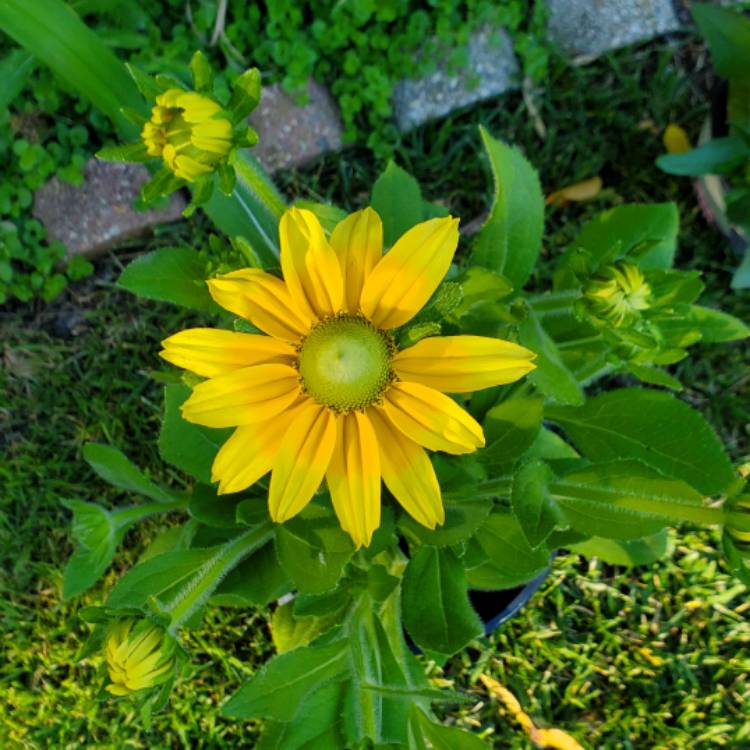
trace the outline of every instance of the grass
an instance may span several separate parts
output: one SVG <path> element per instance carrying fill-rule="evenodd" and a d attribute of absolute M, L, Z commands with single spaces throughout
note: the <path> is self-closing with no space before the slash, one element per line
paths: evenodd
<path fill-rule="evenodd" d="M 59 500 L 75 498 L 115 505 L 132 501 L 95 477 L 81 458 L 81 447 L 90 439 L 115 444 L 157 479 L 180 484 L 184 479 L 159 460 L 155 444 L 161 405 L 160 384 L 148 375 L 159 366 L 154 352 L 164 334 L 195 323 L 197 319 L 169 306 L 139 302 L 113 287 L 119 268 L 138 250 L 181 241 L 199 243 L 206 237 L 206 223 L 198 217 L 98 265 L 96 278 L 71 287 L 62 300 L 46 308 L 13 308 L 0 313 L 4 365 L 0 374 L 0 482 L 0 537 L 3 658 L 0 684 L 7 708 L 0 727 L 1 748 L 251 748 L 257 740 L 257 726 L 232 723 L 219 717 L 215 708 L 272 653 L 263 611 L 214 610 L 188 640 L 194 663 L 149 735 L 125 703 L 98 702 L 96 664 L 75 659 L 86 629 L 75 615 L 82 605 L 101 601 L 108 587 L 137 557 L 160 527 L 153 521 L 130 533 L 104 583 L 76 602 L 61 602 L 61 570 L 70 551 L 68 517 Z M 750 650 L 747 591 L 724 573 L 713 533 L 673 534 L 673 551 L 666 560 L 642 570 L 615 569 L 571 555 L 557 560 L 553 574 L 529 607 L 488 641 L 480 642 L 449 663 L 442 675 L 475 695 L 476 704 L 447 711 L 446 720 L 484 732 L 488 747 L 529 748 L 530 743 L 508 717 L 501 717 L 476 680 L 485 670 L 515 691 L 533 718 L 574 733 L 586 746 L 616 750 L 750 748 L 748 718 Z M 672 119 L 696 134 L 706 110 L 690 56 L 660 43 L 619 52 L 579 68 L 553 63 L 549 87 L 531 94 L 548 135 L 542 139 L 520 93 L 513 93 L 429 125 L 405 137 L 395 158 L 419 178 L 427 198 L 443 201 L 466 220 L 479 215 L 487 204 L 490 180 L 480 152 L 477 124 L 522 147 L 539 170 L 546 190 L 600 173 L 606 188 L 596 201 L 553 212 L 548 223 L 544 257 L 533 283 L 544 284 L 552 261 L 587 216 L 618 202 L 677 200 L 683 217 L 679 266 L 704 270 L 708 303 L 749 320 L 748 297 L 727 290 L 735 258 L 698 212 L 689 182 L 662 175 L 652 164 L 661 149 L 659 131 Z M 687 387 L 682 396 L 705 412 L 738 461 L 742 456 L 750 422 L 750 389 L 741 346 L 705 347 L 675 368 Z M 351 208 L 362 206 L 381 167 L 363 149 L 353 148 L 338 156 L 328 156 L 304 171 L 289 171 L 279 178 L 288 195 L 329 199 Z"/>

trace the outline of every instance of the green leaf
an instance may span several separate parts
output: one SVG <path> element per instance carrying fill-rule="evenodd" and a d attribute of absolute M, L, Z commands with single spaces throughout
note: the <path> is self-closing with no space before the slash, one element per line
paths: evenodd
<path fill-rule="evenodd" d="M 78 595 L 94 585 L 110 564 L 124 532 L 119 529 L 111 513 L 101 506 L 76 500 L 65 500 L 62 504 L 74 513 L 72 535 L 80 547 L 71 557 L 66 565 L 63 576 L 63 598 L 68 599 Z"/>
<path fill-rule="evenodd" d="M 206 525 L 218 528 L 233 528 L 237 526 L 236 516 L 237 508 L 242 499 L 236 495 L 219 495 L 215 487 L 202 484 L 197 484 L 193 489 L 189 502 L 188 509 L 191 516 L 198 521 Z"/>
<path fill-rule="evenodd" d="M 244 236 L 259 256 L 265 268 L 278 267 L 278 223 L 287 205 L 271 179 L 256 159 L 247 150 L 243 149 L 235 153 L 230 159 L 230 164 L 235 170 L 237 181 L 234 192 L 230 198 L 219 191 L 214 191 L 211 199 L 202 208 L 221 232 L 230 237 Z"/>
<path fill-rule="evenodd" d="M 182 212 L 183 216 L 188 217 L 192 216 L 196 209 L 206 204 L 211 198 L 214 192 L 214 185 L 215 181 L 213 173 L 195 182 L 190 185 L 191 198 L 190 202 Z"/>
<path fill-rule="evenodd" d="M 631 540 L 654 534 L 669 524 L 682 522 L 671 506 L 700 508 L 703 504 L 701 495 L 683 481 L 668 478 L 651 468 L 637 461 L 627 460 L 617 460 L 606 463 L 594 464 L 584 469 L 573 471 L 551 485 L 552 497 L 573 529 L 584 534 L 616 539 Z"/>
<path fill-rule="evenodd" d="M 582 388 L 573 374 L 564 364 L 559 350 L 553 339 L 545 331 L 539 318 L 532 310 L 528 309 L 526 318 L 519 328 L 520 343 L 538 355 L 534 362 L 536 368 L 527 377 L 542 393 L 552 401 L 562 404 L 581 405 L 584 400 Z"/>
<path fill-rule="evenodd" d="M 679 392 L 683 390 L 683 386 L 679 380 L 663 370 L 658 368 L 629 363 L 626 370 L 643 382 L 668 388 Z"/>
<path fill-rule="evenodd" d="M 628 540 L 619 540 L 594 537 L 586 541 L 571 545 L 570 550 L 588 557 L 596 557 L 611 565 L 620 565 L 630 567 L 651 564 L 663 558 L 667 552 L 668 542 L 667 530 L 663 529 L 655 534 L 640 539 Z"/>
<path fill-rule="evenodd" d="M 701 3 L 691 5 L 692 15 L 711 52 L 714 67 L 720 75 L 730 79 L 737 78 L 747 78 L 750 67 L 750 20 L 741 13 L 709 3 Z"/>
<path fill-rule="evenodd" d="M 236 174 L 234 168 L 228 164 L 221 164 L 218 169 L 218 182 L 219 188 L 224 195 L 231 196 L 236 186 Z M 205 202 L 209 199 L 207 198 Z"/>
<path fill-rule="evenodd" d="M 467 269 L 459 279 L 463 294 L 461 303 L 453 312 L 454 318 L 459 318 L 479 303 L 496 302 L 509 296 L 513 291 L 513 286 L 505 277 L 495 272 L 479 266 L 472 266 Z"/>
<path fill-rule="evenodd" d="M 580 455 L 573 448 L 558 435 L 550 430 L 542 427 L 532 445 L 524 455 L 526 459 L 563 460 L 576 458 Z"/>
<path fill-rule="evenodd" d="M 212 429 L 190 423 L 182 418 L 180 408 L 191 392 L 190 388 L 182 384 L 167 384 L 165 388 L 165 412 L 158 442 L 159 451 L 162 458 L 177 468 L 189 474 L 204 484 L 211 484 L 211 467 L 218 450 L 231 434 L 232 429 Z"/>
<path fill-rule="evenodd" d="M 14 39 L 29 52 L 49 67 L 75 91 L 88 99 L 115 123 L 120 135 L 124 137 L 137 137 L 137 129 L 120 113 L 123 106 L 144 111 L 144 103 L 125 67 L 105 45 L 93 30 L 88 28 L 68 5 L 60 0 L 36 0 L 32 3 L 22 0 L 4 0 L 0 5 L 0 28 Z"/>
<path fill-rule="evenodd" d="M 190 62 L 190 66 L 193 83 L 193 88 L 200 93 L 210 93 L 213 83 L 213 71 L 205 55 L 198 49 L 193 55 Z"/>
<path fill-rule="evenodd" d="M 16 97 L 20 93 L 37 64 L 34 56 L 21 49 L 11 49 L 0 63 L 0 111 L 7 109 Z"/>
<path fill-rule="evenodd" d="M 549 563 L 549 551 L 543 545 L 533 549 L 528 543 L 517 519 L 509 513 L 499 510 L 490 515 L 474 537 L 475 551 L 477 564 L 470 566 L 467 561 L 466 575 L 470 587 L 482 590 L 498 590 L 512 588 L 530 581 L 546 569 Z"/>
<path fill-rule="evenodd" d="M 482 462 L 489 465 L 499 465 L 511 463 L 520 457 L 533 443 L 540 429 L 543 415 L 543 399 L 539 396 L 509 398 L 487 411 L 483 424 L 487 447 L 478 454 Z"/>
<path fill-rule="evenodd" d="M 729 136 L 721 138 L 716 138 L 687 152 L 661 155 L 656 162 L 658 167 L 669 174 L 687 176 L 698 176 L 706 174 L 728 174 L 732 171 L 750 156 L 750 149 L 743 139 L 736 136 Z"/>
<path fill-rule="evenodd" d="M 265 606 L 291 591 L 293 586 L 287 575 L 279 564 L 273 543 L 269 543 L 242 562 L 223 579 L 212 597 L 212 601 L 220 606 L 242 607 L 257 606 Z"/>
<path fill-rule="evenodd" d="M 406 514 L 402 514 L 399 522 L 399 526 L 422 544 L 440 547 L 454 545 L 470 537 L 483 522 L 491 510 L 493 503 L 491 499 L 471 499 L 471 491 L 467 491 L 467 499 L 456 501 L 444 497 L 445 520 L 444 524 L 432 530 L 423 526 Z"/>
<path fill-rule="evenodd" d="M 278 653 L 284 653 L 299 647 L 308 645 L 321 635 L 340 623 L 340 613 L 335 611 L 319 616 L 298 616 L 294 610 L 295 601 L 288 601 L 274 609 L 271 620 L 271 632 L 274 645 Z"/>
<path fill-rule="evenodd" d="M 301 199 L 294 202 L 295 207 L 308 210 L 315 214 L 323 227 L 327 235 L 331 233 L 337 224 L 343 220 L 347 215 L 345 211 L 332 204 Z"/>
<path fill-rule="evenodd" d="M 487 745 L 477 736 L 456 727 L 446 726 L 432 722 L 419 707 L 415 706 L 410 711 L 408 728 L 409 732 L 408 739 L 408 750 L 483 750 Z"/>
<path fill-rule="evenodd" d="M 478 234 L 471 258 L 472 264 L 482 266 L 505 276 L 517 291 L 523 287 L 535 265 L 540 251 L 544 220 L 544 199 L 537 173 L 519 150 L 493 138 L 484 128 L 480 126 L 480 134 L 489 159 L 494 181 L 494 197 L 489 217 Z"/>
<path fill-rule="evenodd" d="M 473 640 L 484 633 L 482 622 L 471 606 L 467 594 L 465 572 L 459 559 L 451 549 L 421 546 L 408 564 L 403 579 L 402 603 L 404 624 L 413 641 L 421 648 L 447 655 L 458 652 Z"/>
<path fill-rule="evenodd" d="M 106 481 L 117 487 L 149 497 L 159 502 L 171 502 L 174 498 L 173 494 L 150 481 L 122 452 L 113 447 L 101 444 L 87 443 L 83 450 L 83 457 L 96 473 Z"/>
<path fill-rule="evenodd" d="M 421 191 L 416 180 L 392 161 L 389 161 L 384 172 L 379 176 L 372 188 L 371 201 L 372 208 L 377 212 L 383 222 L 384 236 L 384 246 L 389 249 L 407 230 L 424 219 Z"/>
<path fill-rule="evenodd" d="M 261 76 L 260 71 L 256 68 L 250 68 L 243 73 L 234 81 L 229 107 L 235 122 L 239 122 L 245 119 L 258 104 L 261 97 Z"/>
<path fill-rule="evenodd" d="M 126 63 L 125 66 L 129 74 L 138 90 L 147 101 L 152 102 L 161 94 L 163 90 L 152 76 L 148 75 L 132 63 Z"/>
<path fill-rule="evenodd" d="M 746 339 L 750 334 L 750 328 L 744 322 L 733 316 L 723 312 L 709 308 L 696 305 L 692 305 L 685 317 L 687 323 L 694 327 L 701 333 L 702 341 L 710 343 L 716 343 Z"/>
<path fill-rule="evenodd" d="M 745 289 L 750 288 L 750 251 L 746 251 L 742 262 L 740 265 L 735 271 L 732 278 L 731 285 L 731 289 Z"/>
<path fill-rule="evenodd" d="M 520 467 L 514 476 L 511 495 L 512 509 L 530 546 L 535 549 L 540 546 L 555 529 L 558 524 L 564 527 L 567 525 L 550 495 L 549 484 L 553 477 L 552 473 L 548 466 L 541 461 L 531 461 Z"/>
<path fill-rule="evenodd" d="M 582 454 L 593 461 L 607 461 L 625 458 L 634 458 L 670 476 L 684 480 L 706 495 L 719 495 L 734 481 L 734 471 L 727 455 L 713 430 L 700 413 L 665 392 L 635 388 L 613 390 L 593 398 L 581 407 L 549 406 L 545 416 L 562 427 Z"/>
<path fill-rule="evenodd" d="M 315 691 L 301 703 L 297 712 L 299 719 L 284 723 L 264 721 L 263 733 L 255 750 L 332 750 L 346 747 L 340 728 L 343 721 L 343 685 L 339 682 L 331 682 Z"/>
<path fill-rule="evenodd" d="M 238 690 L 222 708 L 222 715 L 238 719 L 255 718 L 265 718 L 283 722 L 292 720 L 303 702 L 324 685 L 342 679 L 349 671 L 347 640 L 340 639 L 328 645 L 301 647 L 275 657 L 268 662 L 246 683 Z"/>
<path fill-rule="evenodd" d="M 334 587 L 341 576 L 344 566 L 354 553 L 354 546 L 349 536 L 342 531 L 336 518 L 330 511 L 315 505 L 309 505 L 301 514 L 287 522 L 276 526 L 276 541 L 279 560 L 282 567 L 295 584 L 299 591 L 306 593 L 319 593 Z"/>
<path fill-rule="evenodd" d="M 672 265 L 677 245 L 677 238 L 679 227 L 679 215 L 677 207 L 673 202 L 661 204 L 630 204 L 616 207 L 600 213 L 583 227 L 572 246 L 585 249 L 595 258 L 600 259 L 608 254 L 616 244 L 619 248 L 618 257 L 622 257 L 636 250 L 639 267 L 643 270 L 669 269 Z"/>
<path fill-rule="evenodd" d="M 146 145 L 142 142 L 129 143 L 131 144 L 106 146 L 96 152 L 96 157 L 101 160 L 107 161 L 128 162 L 142 162 L 149 158 L 147 152 Z"/>
<path fill-rule="evenodd" d="M 126 267 L 118 281 L 119 286 L 133 293 L 146 298 L 169 302 L 200 311 L 215 312 L 218 308 L 211 298 L 206 283 L 206 270 L 205 263 L 196 251 L 186 248 L 164 248 L 139 256 Z"/>
<path fill-rule="evenodd" d="M 152 557 L 130 569 L 117 583 L 111 591 L 107 600 L 107 605 L 114 608 L 139 608 L 145 605 L 151 597 L 161 598 L 163 602 L 168 599 L 178 585 L 187 582 L 209 560 L 216 554 L 217 547 L 184 550 L 183 549 L 174 550 Z"/>

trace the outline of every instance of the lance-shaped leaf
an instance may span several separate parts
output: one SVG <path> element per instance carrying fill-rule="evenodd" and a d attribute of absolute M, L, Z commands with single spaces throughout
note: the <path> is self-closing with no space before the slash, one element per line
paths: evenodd
<path fill-rule="evenodd" d="M 158 441 L 159 451 L 162 458 L 177 468 L 189 474 L 205 484 L 210 484 L 212 463 L 220 447 L 228 439 L 232 429 L 212 429 L 190 423 L 183 419 L 179 408 L 190 395 L 191 391 L 189 387 L 180 383 L 165 385 L 165 413 Z"/>
<path fill-rule="evenodd" d="M 151 299 L 168 302 L 204 312 L 216 312 L 218 307 L 209 294 L 206 282 L 206 265 L 197 252 L 191 249 L 182 247 L 160 249 L 138 257 L 125 268 L 118 281 L 120 286 L 137 295 Z"/>
<path fill-rule="evenodd" d="M 281 722 L 292 721 L 302 703 L 321 687 L 334 681 L 339 681 L 349 674 L 348 642 L 344 639 L 339 639 L 330 644 L 301 647 L 272 658 L 244 685 L 238 690 L 222 708 L 223 715 L 233 718 L 266 718 Z"/>
<path fill-rule="evenodd" d="M 421 648 L 447 655 L 458 652 L 470 642 L 483 634 L 484 629 L 481 621 L 469 602 L 464 568 L 456 554 L 449 548 L 421 546 L 411 559 L 404 575 L 402 601 L 404 624 L 411 638 Z"/>
<path fill-rule="evenodd" d="M 384 244 L 389 249 L 404 232 L 424 219 L 423 202 L 420 189 L 416 180 L 392 161 L 389 161 L 384 172 L 379 176 L 372 188 L 371 205 L 383 221 Z"/>
<path fill-rule="evenodd" d="M 487 745 L 477 736 L 456 727 L 445 726 L 431 721 L 421 709 L 414 705 L 409 716 L 409 735 L 408 750 L 483 750 Z"/>
<path fill-rule="evenodd" d="M 545 416 L 562 427 L 583 455 L 593 461 L 602 462 L 625 458 L 637 459 L 669 476 L 682 479 L 706 495 L 722 494 L 734 479 L 734 472 L 730 460 L 712 428 L 700 413 L 671 395 L 661 391 L 634 388 L 614 390 L 593 398 L 580 407 L 549 405 Z"/>
<path fill-rule="evenodd" d="M 534 548 L 539 547 L 555 529 L 556 525 L 567 526 L 565 520 L 550 495 L 549 485 L 553 478 L 552 472 L 543 461 L 530 461 L 519 468 L 514 477 L 511 496 L 512 509 L 530 546 Z"/>
<path fill-rule="evenodd" d="M 169 491 L 160 487 L 149 480 L 122 452 L 111 446 L 93 443 L 88 443 L 83 450 L 83 457 L 98 475 L 114 486 L 149 497 L 158 502 L 172 502 L 176 497 Z"/>
<path fill-rule="evenodd" d="M 480 126 L 480 134 L 490 162 L 494 184 L 494 197 L 489 217 L 478 234 L 471 258 L 473 264 L 485 267 L 506 277 L 517 291 L 521 289 L 529 277 L 536 263 L 541 247 L 544 218 L 544 198 L 536 171 L 519 150 L 493 138 L 484 128 Z"/>

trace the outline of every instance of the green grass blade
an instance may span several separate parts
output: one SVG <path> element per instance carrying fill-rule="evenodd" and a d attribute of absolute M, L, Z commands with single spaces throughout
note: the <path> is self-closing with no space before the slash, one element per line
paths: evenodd
<path fill-rule="evenodd" d="M 48 66 L 71 86 L 89 99 L 114 122 L 121 136 L 131 138 L 137 134 L 136 129 L 120 112 L 123 106 L 143 111 L 144 103 L 125 67 L 70 7 L 60 0 L 4 0 L 0 5 L 0 28 L 14 39 L 31 54 Z"/>

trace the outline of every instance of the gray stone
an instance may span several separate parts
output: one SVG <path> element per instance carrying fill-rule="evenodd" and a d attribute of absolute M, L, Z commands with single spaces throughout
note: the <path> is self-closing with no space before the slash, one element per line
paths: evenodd
<path fill-rule="evenodd" d="M 392 101 L 398 127 L 403 131 L 409 130 L 429 120 L 446 115 L 454 109 L 466 106 L 500 94 L 517 85 L 518 63 L 512 50 L 512 44 L 505 31 L 499 28 L 483 27 L 471 36 L 468 46 L 468 63 L 465 69 L 456 74 L 449 73 L 442 65 L 436 72 L 415 80 L 406 79 L 399 82 L 395 88 Z"/>
<path fill-rule="evenodd" d="M 70 256 L 78 254 L 88 257 L 93 257 L 145 233 L 157 226 L 180 218 L 186 202 L 181 193 L 172 194 L 167 208 L 143 212 L 135 211 L 132 207 L 142 184 L 150 177 L 147 169 L 141 164 L 106 162 L 92 159 L 85 165 L 84 180 L 82 186 L 74 186 L 54 178 L 37 190 L 34 196 L 33 215 L 46 226 L 49 239 L 64 243 Z"/>
<path fill-rule="evenodd" d="M 264 88 L 260 104 L 248 119 L 260 136 L 260 142 L 252 151 L 269 173 L 279 169 L 300 166 L 330 151 L 339 151 L 342 147 L 342 125 L 337 107 L 329 93 L 324 87 L 311 80 L 308 83 L 308 103 L 301 106 L 277 84 Z"/>
<path fill-rule="evenodd" d="M 546 0 L 549 13 L 548 35 L 565 53 L 579 55 L 596 55 L 678 29 L 681 25 L 675 13 L 672 0 Z"/>

